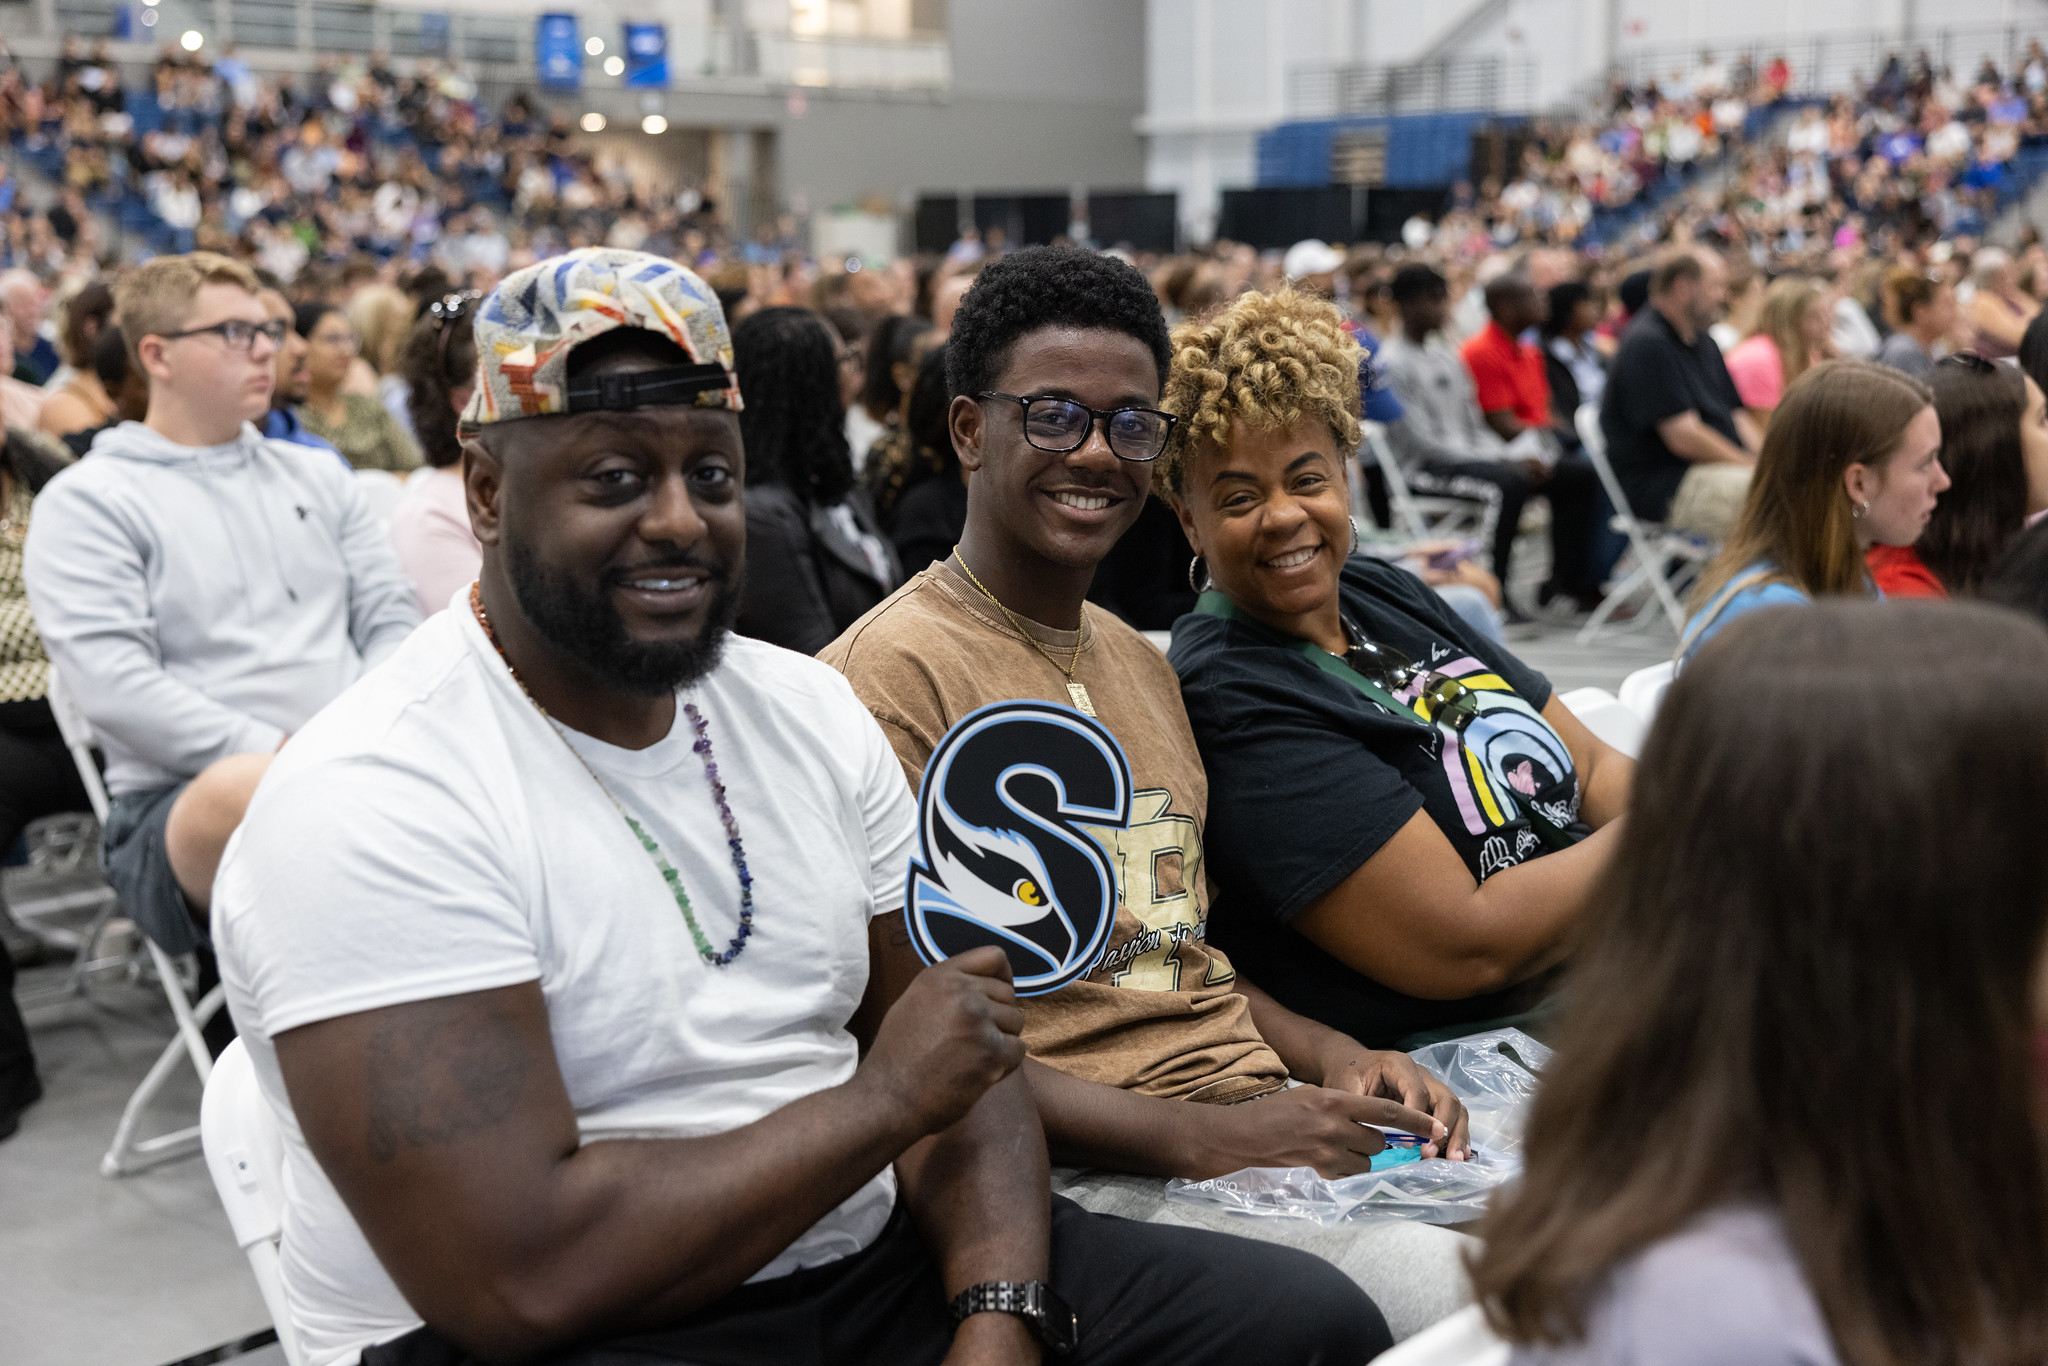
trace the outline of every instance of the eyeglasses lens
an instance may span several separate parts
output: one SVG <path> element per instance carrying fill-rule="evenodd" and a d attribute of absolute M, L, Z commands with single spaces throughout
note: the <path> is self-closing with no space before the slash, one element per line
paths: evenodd
<path fill-rule="evenodd" d="M 1063 400 L 1036 400 L 1029 405 L 1026 415 L 1025 428 L 1027 438 L 1034 444 L 1051 451 L 1065 451 L 1073 449 L 1084 442 L 1091 419 L 1087 410 L 1080 405 Z"/>
<path fill-rule="evenodd" d="M 1144 410 L 1124 409 L 1114 414 L 1110 420 L 1108 440 L 1113 451 L 1122 458 L 1135 461 L 1150 461 L 1162 451 L 1169 426 L 1162 415 Z"/>
<path fill-rule="evenodd" d="M 1462 732 L 1478 714 L 1478 697 L 1459 680 L 1440 674 L 1430 674 L 1425 677 L 1422 691 L 1418 700 L 1427 704 L 1429 720 L 1451 726 L 1455 732 Z"/>

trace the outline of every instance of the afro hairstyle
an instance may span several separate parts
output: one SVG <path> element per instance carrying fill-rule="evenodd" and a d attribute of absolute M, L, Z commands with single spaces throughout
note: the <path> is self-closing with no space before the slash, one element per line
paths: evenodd
<path fill-rule="evenodd" d="M 1163 390 L 1171 362 L 1168 331 L 1157 297 L 1145 276 L 1131 265 L 1115 257 L 1067 247 L 1029 247 L 991 263 L 979 273 L 956 313 L 945 352 L 950 394 L 975 396 L 994 388 L 1013 344 L 1027 333 L 1048 327 L 1097 328 L 1125 333 L 1141 342 L 1152 354 Z"/>

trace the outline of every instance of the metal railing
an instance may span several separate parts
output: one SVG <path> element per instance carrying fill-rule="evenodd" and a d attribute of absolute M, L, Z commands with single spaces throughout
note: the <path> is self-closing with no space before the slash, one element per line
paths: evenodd
<path fill-rule="evenodd" d="M 164 0 L 152 7 L 113 0 L 0 0 L 0 28 L 18 53 L 36 56 L 65 37 L 121 39 L 153 51 L 191 28 L 203 33 L 209 52 L 233 42 L 258 69 L 311 69 L 321 56 L 387 54 L 398 63 L 429 58 L 461 64 L 483 83 L 534 83 L 535 11 L 492 13 L 471 9 L 436 10 L 354 0 Z M 838 35 L 811 37 L 716 20 L 706 25 L 669 25 L 667 61 L 671 86 L 719 84 L 937 92 L 951 87 L 950 45 L 942 35 L 897 38 Z M 615 38 L 614 15 L 605 9 L 578 11 L 587 34 Z M 599 90 L 619 87 L 594 58 L 583 67 L 584 86 Z M 123 61 L 147 60 L 138 52 L 116 52 Z M 125 36 L 117 32 L 124 9 L 130 26 Z"/>
<path fill-rule="evenodd" d="M 1489 56 L 1439 59 L 1411 64 L 1338 64 L 1297 67 L 1291 75 L 1288 92 L 1289 118 L 1298 119 L 1450 111 L 1523 111 L 1530 108 L 1536 96 L 1536 64 L 1532 59 Z"/>
<path fill-rule="evenodd" d="M 1654 80 L 1667 84 L 1675 72 L 1689 78 L 1701 67 L 1703 53 L 1711 51 L 1716 66 L 1730 75 L 1745 57 L 1760 75 L 1770 62 L 1782 56 L 1790 67 L 1791 78 L 1786 93 L 1796 96 L 1846 93 L 1875 79 L 1892 54 L 1909 61 L 1918 53 L 1926 53 L 1936 70 L 1950 69 L 1958 81 L 1969 82 L 1982 62 L 1991 59 L 2008 77 L 2024 58 L 2029 42 L 2048 35 L 2048 24 L 1959 26 L 1939 29 L 1834 31 L 1789 38 L 1760 38 L 1623 50 L 1613 72 L 1634 87 Z"/>

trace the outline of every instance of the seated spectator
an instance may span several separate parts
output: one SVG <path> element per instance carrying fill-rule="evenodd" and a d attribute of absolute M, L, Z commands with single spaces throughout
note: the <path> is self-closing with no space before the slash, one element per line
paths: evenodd
<path fill-rule="evenodd" d="M 0 852 L 12 848 L 30 822 L 53 814 L 90 810 L 75 763 L 59 732 L 47 700 L 49 663 L 34 623 L 23 581 L 23 552 L 37 492 L 69 461 L 60 449 L 21 431 L 7 431 L 0 453 Z M 0 1141 L 15 1133 L 22 1112 L 42 1095 L 31 1042 L 14 996 L 14 962 L 10 953 L 0 945 Z M 0 921 L 7 918 L 4 886 L 0 886 Z"/>
<path fill-rule="evenodd" d="M 1167 660 L 1130 626 L 1084 601 L 1096 565 L 1136 518 L 1172 420 L 1156 409 L 1170 358 L 1162 313 L 1142 273 L 1116 259 L 1068 249 L 1028 248 L 986 266 L 960 307 L 948 345 L 953 443 L 970 477 L 968 526 L 954 555 L 920 574 L 823 652 L 881 724 L 914 786 L 940 739 L 967 714 L 996 701 L 1037 697 L 1089 711 L 1116 737 L 1131 765 L 1134 816 L 1127 830 L 1097 830 L 1117 876 L 1118 909 L 1106 956 L 1091 977 L 1024 1002 L 1028 1077 L 1055 1161 L 1096 1171 L 1058 1174 L 1055 1186 L 1096 1211 L 1184 1224 L 1205 1219 L 1164 1199 L 1163 1176 L 1211 1177 L 1249 1166 L 1312 1166 L 1329 1176 L 1363 1172 L 1382 1142 L 1370 1123 L 1424 1135 L 1426 1152 L 1465 1153 L 1462 1108 L 1403 1054 L 1376 1052 L 1287 1010 L 1242 977 L 1206 940 L 1213 893 L 1201 835 L 1210 793 Z M 1464 1300 L 1457 1262 L 1463 1237 L 1440 1229 L 1379 1223 L 1320 1235 L 1311 1225 L 1214 1217 L 1249 1236 L 1307 1245 L 1345 1268 L 1377 1300 L 1398 1337 L 1452 1310 Z"/>
<path fill-rule="evenodd" d="M 915 375 L 914 342 L 931 327 L 926 319 L 905 315 L 887 315 L 874 324 L 865 348 L 865 371 L 859 402 L 847 408 L 845 433 L 854 469 L 864 472 L 873 455 L 873 446 L 900 425 L 902 404 Z"/>
<path fill-rule="evenodd" d="M 1625 805 L 1632 763 L 1582 728 L 1540 675 L 1463 625 L 1412 575 L 1351 550 L 1345 454 L 1357 441 L 1356 354 L 1332 309 L 1296 295 L 1252 294 L 1174 335 L 1175 364 L 1162 405 L 1180 420 L 1158 473 L 1213 590 L 1173 630 L 1172 661 L 1210 785 L 1206 853 L 1225 906 L 1211 937 L 1280 1004 L 1374 1047 L 1408 1049 L 1528 1011 L 1547 990 L 1586 891 L 1604 867 L 1615 836 L 1602 831 Z"/>
<path fill-rule="evenodd" d="M 294 329 L 306 339 L 308 384 L 305 400 L 294 407 L 295 415 L 308 430 L 333 444 L 355 469 L 384 469 L 403 475 L 421 464 L 418 446 L 377 398 L 343 389 L 358 351 L 358 339 L 342 308 L 331 304 L 313 303 L 298 306 Z"/>
<path fill-rule="evenodd" d="M 1554 286 L 1549 293 L 1541 337 L 1551 395 L 1551 420 L 1568 447 L 1577 449 L 1576 412 L 1583 404 L 1599 405 L 1606 384 L 1607 360 L 1594 342 L 1606 301 L 1583 282 L 1574 280 Z"/>
<path fill-rule="evenodd" d="M 1526 1172 L 1495 1202 L 1473 1276 L 1494 1328 L 1516 1345 L 1512 1360 L 1570 1366 L 1646 1363 L 2032 1362 L 2048 1354 L 2048 1188 L 2040 1151 L 2039 997 L 2048 843 L 2009 813 L 2048 801 L 2048 690 L 2012 686 L 2048 675 L 2048 634 L 2013 613 L 1979 605 L 1837 603 L 1740 622 L 1678 679 L 1657 714 L 1611 875 L 1597 887 L 1568 1005 L 1525 1137 Z M 1967 1113 L 1966 1134 L 1923 1119 Z"/>
<path fill-rule="evenodd" d="M 53 378 L 38 418 L 38 429 L 59 439 L 72 433 L 107 425 L 117 413 L 117 404 L 93 370 L 93 348 L 100 334 L 111 322 L 114 308 L 112 290 L 97 280 L 84 286 L 64 303 L 60 353 L 64 364 L 60 382 Z"/>
<path fill-rule="evenodd" d="M 93 371 L 102 389 L 115 399 L 116 411 L 103 424 L 67 434 L 60 440 L 73 456 L 81 457 L 88 453 L 100 433 L 116 427 L 124 421 L 140 421 L 147 415 L 148 381 L 143 373 L 130 365 L 125 337 L 120 326 L 110 324 L 99 335 L 94 344 L 92 359 Z"/>
<path fill-rule="evenodd" d="M 1971 260 L 1971 280 L 1974 290 L 1962 316 L 1973 337 L 1972 349 L 1988 359 L 1996 360 L 2015 356 L 2027 328 L 2040 310 L 2040 304 L 2019 289 L 2016 265 L 2009 254 L 2000 248 L 1988 247 L 1977 252 Z"/>
<path fill-rule="evenodd" d="M 1403 420 L 1387 425 L 1387 436 L 1411 484 L 1419 491 L 1473 499 L 1488 508 L 1493 530 L 1491 572 L 1504 584 L 1510 582 L 1512 551 L 1524 505 L 1550 477 L 1556 450 L 1538 429 L 1521 433 L 1511 445 L 1487 420 L 1480 408 L 1471 371 L 1442 333 L 1449 311 L 1449 288 L 1443 276 L 1428 266 L 1410 265 L 1395 274 L 1390 293 L 1403 318 L 1402 330 L 1380 349 L 1391 388 L 1404 412 Z M 1584 529 L 1569 515 L 1553 521 L 1553 543 Z M 1560 573 L 1584 562 L 1583 548 L 1554 561 Z M 1543 589 L 1543 601 L 1568 588 L 1555 577 Z M 1510 620 L 1525 619 L 1510 600 Z"/>
<path fill-rule="evenodd" d="M 15 329 L 12 320 L 4 312 L 0 312 L 0 420 L 5 426 L 31 431 L 39 429 L 41 412 L 48 395 L 37 385 L 12 376 L 13 367 Z"/>
<path fill-rule="evenodd" d="M 1709 333 L 1725 354 L 1757 329 L 1770 280 L 1763 271 L 1747 260 L 1737 258 L 1730 266 L 1728 293 L 1724 316 L 1708 328 Z"/>
<path fill-rule="evenodd" d="M 904 429 L 909 439 L 900 449 L 914 453 L 912 461 L 870 465 L 869 473 L 881 482 L 872 484 L 880 523 L 896 550 L 900 572 L 907 577 L 948 556 L 964 528 L 967 508 L 966 475 L 952 446 L 948 417 L 951 404 L 945 369 L 945 346 L 930 350 L 921 362 L 905 406 Z M 889 501 L 886 513 L 880 507 L 884 497 Z"/>
<path fill-rule="evenodd" d="M 296 329 L 296 312 L 280 290 L 265 285 L 259 296 L 268 317 L 286 327 L 277 349 L 270 406 L 260 425 L 264 437 L 284 440 L 339 455 L 335 445 L 310 431 L 298 418 L 296 409 L 306 401 L 310 386 L 309 343 Z"/>
<path fill-rule="evenodd" d="M 1915 378 L 1924 380 L 1934 368 L 1937 347 L 1947 339 L 1956 327 L 1957 311 L 1953 288 L 1947 282 L 1918 271 L 1903 268 L 1893 271 L 1885 280 L 1885 312 L 1893 330 L 1880 347 L 1876 360 Z"/>
<path fill-rule="evenodd" d="M 1758 437 L 1707 327 L 1721 312 L 1727 266 L 1716 253 L 1686 249 L 1670 256 L 1650 273 L 1648 302 L 1624 333 L 1602 401 L 1601 420 L 1608 458 L 1636 516 L 1652 522 L 1666 522 L 1716 538 L 1726 535 L 1740 517 L 1754 467 Z"/>
<path fill-rule="evenodd" d="M 391 537 L 400 562 L 417 593 L 422 612 L 429 615 L 444 609 L 477 578 L 482 552 L 470 520 L 461 466 L 462 450 L 456 420 L 473 393 L 477 362 L 473 333 L 476 294 L 458 292 L 431 302 L 415 326 L 398 363 L 410 411 L 410 425 L 423 451 L 426 465 L 411 475 L 392 518 Z"/>
<path fill-rule="evenodd" d="M 282 324 L 266 315 L 252 272 L 227 258 L 200 253 L 155 259 L 125 274 L 115 292 L 134 367 L 150 376 L 148 416 L 101 434 L 88 458 L 57 475 L 40 495 L 26 549 L 24 578 L 44 644 L 106 755 L 112 810 L 104 835 L 105 863 L 124 912 L 169 953 L 199 949 L 218 860 L 271 756 L 293 731 L 402 641 L 420 619 L 409 589 L 354 480 L 332 456 L 261 437 L 251 423 L 267 411 Z"/>
<path fill-rule="evenodd" d="M 2029 613 L 2048 625 L 2048 518 L 2036 518 L 2025 532 L 2013 541 L 1987 580 L 1982 591 L 1986 599 Z"/>
<path fill-rule="evenodd" d="M 1832 318 L 1825 291 L 1811 280 L 1788 276 L 1770 284 L 1756 329 L 1726 354 L 1725 365 L 1744 407 L 1761 428 L 1767 429 L 1770 416 L 1781 400 L 1786 387 L 1813 365 L 1832 356 Z"/>
<path fill-rule="evenodd" d="M 1941 429 L 1941 464 L 1952 484 L 1940 497 L 1918 541 L 1907 546 L 1872 545 L 1866 558 L 1873 579 L 1886 596 L 1957 596 L 1978 594 L 1991 570 L 2032 515 L 2048 509 L 2048 417 L 2041 388 L 2015 367 L 1985 361 L 1971 353 L 1960 353 L 1939 363 L 1928 379 Z"/>
<path fill-rule="evenodd" d="M 1827 596 L 1874 594 L 1864 557 L 1874 545 L 1909 546 L 1920 538 L 1949 479 L 1941 466 L 1942 429 L 1927 386 L 1870 362 L 1836 361 L 1811 370 L 1788 391 L 1767 435 L 1742 518 L 1692 592 L 1694 612 L 1681 637 L 1680 667 L 1727 622 L 1760 607 L 1808 602 Z"/>
<path fill-rule="evenodd" d="M 411 428 L 405 386 L 398 362 L 411 336 L 418 309 L 411 297 L 393 286 L 378 284 L 359 289 L 348 302 L 346 318 L 360 342 L 356 366 L 352 368 L 407 435 L 418 438 Z"/>
<path fill-rule="evenodd" d="M 42 332 L 50 301 L 50 293 L 32 271 L 18 267 L 0 274 L 0 308 L 12 326 L 15 347 L 13 364 L 0 373 L 38 388 L 48 381 L 62 363 L 56 347 Z"/>
<path fill-rule="evenodd" d="M 993 949 L 920 971 L 898 913 L 915 836 L 911 796 L 877 727 L 838 678 L 814 661 L 730 635 L 746 550 L 738 382 L 715 295 L 697 277 L 655 256 L 593 248 L 509 276 L 475 313 L 481 367 L 467 415 L 466 476 L 485 560 L 469 603 L 437 617 L 304 731 L 279 759 L 224 870 L 219 911 L 223 962 L 262 1092 L 286 1126 L 287 1206 L 280 1254 L 292 1313 L 309 1358 L 368 1366 L 542 1360 L 798 1364 L 1035 1361 L 1057 1302 L 1038 1317 L 992 1302 L 998 1282 L 1072 1307 L 1079 1363 L 1363 1362 L 1387 1329 L 1356 1289 L 1307 1256 L 1192 1231 L 1095 1218 L 1049 1195 L 1006 962 Z M 502 364 L 508 353 L 548 357 L 529 378 Z"/>
<path fill-rule="evenodd" d="M 772 307 L 756 310 L 734 329 L 733 341 L 746 388 L 740 423 L 746 442 L 746 520 L 754 567 L 744 587 L 736 629 L 742 634 L 812 655 L 889 594 L 901 578 L 893 548 L 875 523 L 865 491 L 857 486 L 846 445 L 838 385 L 836 339 L 820 316 L 803 308 Z"/>

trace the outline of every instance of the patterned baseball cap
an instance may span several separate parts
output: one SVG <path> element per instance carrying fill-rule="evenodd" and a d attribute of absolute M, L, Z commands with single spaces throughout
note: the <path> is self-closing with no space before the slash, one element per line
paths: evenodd
<path fill-rule="evenodd" d="M 701 278 L 676 262 L 649 253 L 611 248 L 584 248 L 525 267 L 506 277 L 479 305 L 472 324 L 479 365 L 474 392 L 460 419 L 465 430 L 526 417 L 671 404 L 739 410 L 742 404 L 730 334 L 718 297 Z M 608 374 L 569 384 L 568 359 L 574 348 L 617 328 L 642 328 L 675 342 L 690 357 L 690 364 L 628 374 Z"/>

